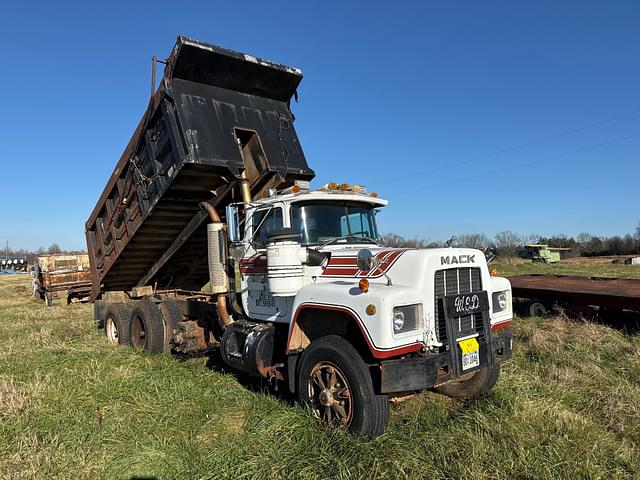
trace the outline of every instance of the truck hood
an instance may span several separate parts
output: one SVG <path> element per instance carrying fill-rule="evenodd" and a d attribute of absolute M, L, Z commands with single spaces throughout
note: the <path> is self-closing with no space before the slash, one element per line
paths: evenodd
<path fill-rule="evenodd" d="M 375 247 L 363 245 L 338 248 L 332 246 L 323 250 L 331 253 L 331 260 L 320 277 L 335 279 L 339 278 L 346 279 L 350 278 L 354 279 L 365 278 L 386 283 L 386 276 L 391 277 L 394 285 L 416 286 L 424 276 L 425 272 L 443 269 L 465 267 L 477 267 L 486 270 L 486 260 L 483 252 L 475 249 L 453 248 L 413 249 Z M 380 263 L 379 267 L 367 272 L 362 272 L 357 265 L 357 254 L 363 248 L 368 248 Z"/>

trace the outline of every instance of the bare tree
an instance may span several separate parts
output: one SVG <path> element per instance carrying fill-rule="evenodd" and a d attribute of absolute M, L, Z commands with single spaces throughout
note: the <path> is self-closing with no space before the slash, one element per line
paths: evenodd
<path fill-rule="evenodd" d="M 521 237 L 517 234 L 513 232 L 509 231 L 504 231 L 496 234 L 495 238 L 498 255 L 502 257 L 507 258 L 509 262 L 511 262 L 511 258 L 515 257 L 519 246 L 521 245 L 522 241 Z"/>
<path fill-rule="evenodd" d="M 593 244 L 593 235 L 586 232 L 582 232 L 577 235 L 576 241 L 582 254 L 587 256 L 591 256 L 592 252 L 591 248 Z"/>
<path fill-rule="evenodd" d="M 58 254 L 62 252 L 61 248 L 60 247 L 57 243 L 54 243 L 49 246 L 48 251 L 49 254 Z"/>
<path fill-rule="evenodd" d="M 471 233 L 467 234 L 461 234 L 457 235 L 455 245 L 459 247 L 483 249 L 490 244 L 490 240 L 485 234 L 481 233 Z"/>
<path fill-rule="evenodd" d="M 381 236 L 381 243 L 387 247 L 400 248 L 426 248 L 430 243 L 425 239 L 421 239 L 417 237 L 410 239 L 405 238 L 397 234 L 391 233 L 386 233 Z"/>
<path fill-rule="evenodd" d="M 542 235 L 537 234 L 527 234 L 521 236 L 521 242 L 524 244 L 537 244 Z"/>

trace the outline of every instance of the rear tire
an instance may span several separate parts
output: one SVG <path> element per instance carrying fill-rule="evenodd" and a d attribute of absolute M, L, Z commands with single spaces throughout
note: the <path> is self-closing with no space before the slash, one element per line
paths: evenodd
<path fill-rule="evenodd" d="M 130 319 L 132 310 L 132 306 L 122 303 L 115 303 L 108 306 L 106 310 L 104 324 L 105 335 L 109 343 L 114 346 L 121 345 L 127 345 L 130 341 Z"/>
<path fill-rule="evenodd" d="M 130 336 L 129 343 L 133 348 L 141 347 L 146 351 L 150 353 L 162 353 L 165 349 L 165 329 L 163 317 L 157 305 L 149 299 L 143 299 L 136 304 L 131 313 L 130 320 Z"/>
<path fill-rule="evenodd" d="M 339 336 L 329 335 L 313 341 L 309 347 L 302 353 L 297 379 L 297 393 L 300 401 L 310 406 L 314 413 L 326 427 L 343 427 L 355 434 L 375 438 L 383 433 L 388 422 L 389 412 L 389 401 L 387 395 L 377 395 L 374 390 L 370 373 L 362 358 L 351 344 Z"/>
<path fill-rule="evenodd" d="M 183 320 L 183 316 L 177 302 L 172 300 L 166 300 L 161 303 L 159 307 L 164 319 L 165 332 L 164 351 L 171 351 L 171 342 L 174 335 L 174 331 L 178 329 L 179 323 Z"/>
<path fill-rule="evenodd" d="M 489 391 L 496 383 L 499 377 L 500 369 L 499 364 L 494 366 L 482 367 L 469 378 L 459 381 L 453 381 L 435 388 L 436 391 L 449 397 L 466 399 L 476 397 Z"/>

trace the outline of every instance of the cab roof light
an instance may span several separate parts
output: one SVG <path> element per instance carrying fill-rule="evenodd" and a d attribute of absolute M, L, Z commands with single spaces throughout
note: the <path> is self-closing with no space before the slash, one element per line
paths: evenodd
<path fill-rule="evenodd" d="M 330 182 L 320 187 L 318 190 L 337 190 L 338 188 L 338 184 L 334 182 Z"/>
<path fill-rule="evenodd" d="M 365 186 L 356 184 L 342 183 L 339 184 L 335 182 L 330 182 L 317 189 L 320 190 L 337 191 L 359 193 L 366 194 L 367 190 Z"/>

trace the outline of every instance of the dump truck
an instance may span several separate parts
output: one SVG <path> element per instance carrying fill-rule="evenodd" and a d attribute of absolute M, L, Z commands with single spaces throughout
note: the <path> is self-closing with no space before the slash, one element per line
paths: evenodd
<path fill-rule="evenodd" d="M 296 132 L 290 105 L 302 77 L 301 70 L 179 36 L 144 114 L 86 224 L 86 238 L 91 264 L 95 318 L 112 344 L 139 347 L 153 353 L 197 354 L 218 351 L 221 362 L 293 393 L 328 427 L 343 427 L 357 434 L 376 437 L 387 425 L 390 398 L 433 388 L 448 396 L 470 398 L 488 391 L 497 382 L 501 363 L 511 356 L 511 292 L 508 280 L 490 275 L 483 252 L 471 249 L 443 248 L 426 250 L 387 248 L 381 245 L 375 213 L 389 203 L 360 184 L 334 182 L 311 189 L 314 172 L 308 165 Z"/>

